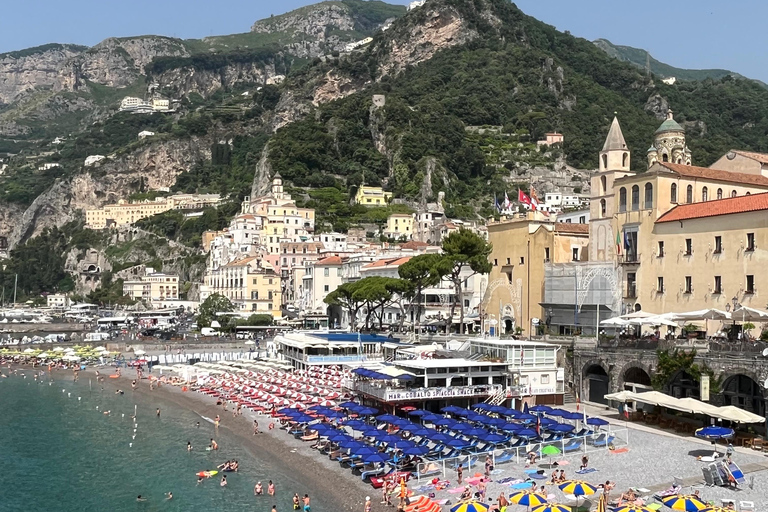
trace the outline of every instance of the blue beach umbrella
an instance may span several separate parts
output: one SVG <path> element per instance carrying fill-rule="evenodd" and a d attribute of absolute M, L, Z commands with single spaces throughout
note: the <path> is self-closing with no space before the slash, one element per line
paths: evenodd
<path fill-rule="evenodd" d="M 362 458 L 363 462 L 368 463 L 375 463 L 386 462 L 390 460 L 390 457 L 384 454 L 380 453 L 375 453 L 370 455 L 364 456 Z"/>
<path fill-rule="evenodd" d="M 576 412 L 566 412 L 566 413 L 562 415 L 562 418 L 569 420 L 583 420 L 584 416 L 582 413 Z"/>
<path fill-rule="evenodd" d="M 506 420 L 502 418 L 492 418 L 490 421 L 486 422 L 486 425 L 496 428 L 497 428 L 506 424 L 507 424 L 507 420 Z"/>
<path fill-rule="evenodd" d="M 432 422 L 434 425 L 443 426 L 451 426 L 457 423 L 457 421 L 453 419 L 443 417 Z"/>
<path fill-rule="evenodd" d="M 435 442 L 444 443 L 452 440 L 455 439 L 447 434 L 435 431 L 433 431 L 434 433 L 429 436 L 428 435 L 429 439 Z"/>
<path fill-rule="evenodd" d="M 354 450 L 356 448 L 360 448 L 367 445 L 361 441 L 353 439 L 341 441 L 337 444 L 342 448 Z"/>
<path fill-rule="evenodd" d="M 471 437 L 480 437 L 484 436 L 489 435 L 489 431 L 485 429 L 479 428 L 473 428 L 465 431 L 464 430 L 463 435 Z"/>
<path fill-rule="evenodd" d="M 441 408 L 441 412 L 453 414 L 461 413 L 467 410 L 460 407 L 456 406 L 451 405 L 453 406 L 448 406 Z"/>
<path fill-rule="evenodd" d="M 369 430 L 364 431 L 362 435 L 365 437 L 368 437 L 376 439 L 381 439 L 381 438 L 389 436 L 389 434 L 384 430 L 373 429 L 369 429 Z"/>
<path fill-rule="evenodd" d="M 532 407 L 528 408 L 528 413 L 548 413 L 553 410 L 552 409 L 551 407 L 544 405 L 537 405 Z"/>
<path fill-rule="evenodd" d="M 491 406 L 490 404 L 483 402 L 476 404 L 472 406 L 472 408 L 480 410 L 490 410 Z"/>
<path fill-rule="evenodd" d="M 311 425 L 309 426 L 309 430 L 316 431 L 321 434 L 327 432 L 336 431 L 336 429 L 328 424 L 319 423 L 317 424 Z"/>
<path fill-rule="evenodd" d="M 586 423 L 589 425 L 598 426 L 604 426 L 609 424 L 609 422 L 601 418 L 593 417 L 587 419 Z"/>
<path fill-rule="evenodd" d="M 404 425 L 400 426 L 400 429 L 409 432 L 413 432 L 418 431 L 424 429 L 424 427 L 413 423 L 409 423 Z"/>
<path fill-rule="evenodd" d="M 410 421 L 410 420 L 402 418 L 398 418 L 397 420 L 393 420 L 390 424 L 397 426 L 402 429 L 403 426 L 410 425 L 416 425 Z"/>
<path fill-rule="evenodd" d="M 378 439 L 380 442 L 389 444 L 390 443 L 394 443 L 402 440 L 402 438 L 396 435 L 387 435 Z"/>
<path fill-rule="evenodd" d="M 377 409 L 369 407 L 364 407 L 357 409 L 357 411 L 356 411 L 359 415 L 363 415 L 368 416 L 375 415 L 378 411 Z"/>
<path fill-rule="evenodd" d="M 404 455 L 419 456 L 424 455 L 429 452 L 429 448 L 425 446 L 410 446 L 402 450 Z"/>
<path fill-rule="evenodd" d="M 508 438 L 505 436 L 499 434 L 491 433 L 480 437 L 481 440 L 486 442 L 493 443 L 500 443 L 506 441 Z"/>
<path fill-rule="evenodd" d="M 339 432 L 332 434 L 328 436 L 328 440 L 332 442 L 336 442 L 336 443 L 348 440 L 352 440 L 353 438 L 347 434 Z"/>
<path fill-rule="evenodd" d="M 549 418 L 542 417 L 541 419 L 540 417 L 539 424 L 543 427 L 545 427 L 555 425 L 559 423 Z"/>
<path fill-rule="evenodd" d="M 391 448 L 402 449 L 409 448 L 415 446 L 415 445 L 416 444 L 411 441 L 403 439 L 398 439 L 400 440 L 393 442 L 387 444 Z"/>
<path fill-rule="evenodd" d="M 561 432 L 561 433 L 574 431 L 573 430 L 576 428 L 572 425 L 568 424 L 556 424 L 548 427 L 546 428 L 550 431 L 555 432 Z"/>
<path fill-rule="evenodd" d="M 459 439 L 453 438 L 445 442 L 446 445 L 455 448 L 462 448 L 468 446 L 470 443 L 467 441 Z"/>
<path fill-rule="evenodd" d="M 443 416 L 432 413 L 428 413 L 430 414 L 424 415 L 422 417 L 422 421 L 430 422 L 438 420 L 444 418 Z"/>
<path fill-rule="evenodd" d="M 550 416 L 557 417 L 561 417 L 568 412 L 561 409 L 551 409 L 547 414 Z"/>
<path fill-rule="evenodd" d="M 384 415 L 380 415 L 375 418 L 377 421 L 389 423 L 400 419 L 400 418 L 394 415 L 388 414 L 382 414 Z"/>
<path fill-rule="evenodd" d="M 522 438 L 530 439 L 534 438 L 539 437 L 539 435 L 535 430 L 529 429 L 523 429 L 516 432 L 515 431 L 515 436 Z"/>
<path fill-rule="evenodd" d="M 507 408 L 503 406 L 499 405 L 493 405 L 488 409 L 490 412 L 499 414 L 504 412 Z"/>
<path fill-rule="evenodd" d="M 727 439 L 733 437 L 735 433 L 733 429 L 723 427 L 715 426 L 710 426 L 702 428 L 695 431 L 695 436 L 701 438 L 710 440 Z"/>
<path fill-rule="evenodd" d="M 496 427 L 500 430 L 507 432 L 515 432 L 523 429 L 524 427 L 522 425 L 515 423 L 508 422 Z"/>
<path fill-rule="evenodd" d="M 522 421 L 533 421 L 537 419 L 537 416 L 530 414 L 524 413 L 517 415 L 516 419 Z"/>
<path fill-rule="evenodd" d="M 470 430 L 474 428 L 473 426 L 467 423 L 459 422 L 454 422 L 454 424 L 450 425 L 449 428 L 450 430 L 458 432 L 464 432 Z"/>
<path fill-rule="evenodd" d="M 468 414 L 464 415 L 465 420 L 469 421 L 482 422 L 487 421 L 485 420 L 491 419 L 489 416 L 475 413 L 476 412 L 469 412 Z"/>
<path fill-rule="evenodd" d="M 513 416 L 513 417 L 519 414 L 519 411 L 506 407 L 502 407 L 500 408 L 504 410 L 498 411 L 498 414 L 506 416 Z"/>
<path fill-rule="evenodd" d="M 432 433 L 436 432 L 432 429 L 428 429 L 423 427 L 418 430 L 411 431 L 412 436 L 429 437 Z"/>
<path fill-rule="evenodd" d="M 474 416 L 479 416 L 478 414 L 473 411 L 465 409 L 461 409 L 461 411 L 457 411 L 455 414 L 456 416 L 470 419 Z"/>
<path fill-rule="evenodd" d="M 347 409 L 355 407 L 360 407 L 358 406 L 360 405 L 355 402 L 349 401 L 341 404 L 339 404 L 339 407 Z"/>
<path fill-rule="evenodd" d="M 430 412 L 425 410 L 416 410 L 408 412 L 408 415 L 413 416 L 418 416 L 416 417 L 423 416 L 430 414 Z"/>
<path fill-rule="evenodd" d="M 369 446 L 363 446 L 357 447 L 351 450 L 354 454 L 359 456 L 364 457 L 378 453 L 378 451 L 376 448 Z"/>

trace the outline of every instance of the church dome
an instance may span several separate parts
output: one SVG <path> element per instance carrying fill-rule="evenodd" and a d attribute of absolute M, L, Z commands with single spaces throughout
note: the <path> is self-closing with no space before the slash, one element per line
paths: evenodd
<path fill-rule="evenodd" d="M 680 124 L 675 121 L 673 117 L 673 113 L 671 109 L 667 113 L 667 118 L 660 126 L 655 132 L 655 134 L 659 134 L 667 132 L 683 132 L 685 131 Z"/>

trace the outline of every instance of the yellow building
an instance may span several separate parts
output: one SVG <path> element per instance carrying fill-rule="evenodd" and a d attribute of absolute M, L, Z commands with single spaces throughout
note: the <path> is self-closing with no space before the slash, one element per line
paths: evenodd
<path fill-rule="evenodd" d="M 387 225 L 383 234 L 388 237 L 398 240 L 403 236 L 407 240 L 411 240 L 413 233 L 414 219 L 412 214 L 391 214 L 387 220 Z"/>
<path fill-rule="evenodd" d="M 380 187 L 360 186 L 355 197 L 355 203 L 366 206 L 384 206 L 388 204 L 392 197 L 391 192 L 386 192 Z"/>
<path fill-rule="evenodd" d="M 682 130 L 670 114 L 656 133 L 654 144 L 648 151 L 650 167 L 645 173 L 629 172 L 629 155 L 615 119 L 600 158 L 600 169 L 592 179 L 590 238 L 591 259 L 615 264 L 622 309 L 617 314 L 641 309 L 653 313 L 682 312 L 710 308 L 725 309 L 739 303 L 762 308 L 767 300 L 758 298 L 758 290 L 768 285 L 768 275 L 760 274 L 757 269 L 768 260 L 768 230 L 768 177 L 762 175 L 763 161 L 768 162 L 768 155 L 732 151 L 708 169 L 684 164 L 689 155 Z"/>
<path fill-rule="evenodd" d="M 544 295 L 545 264 L 588 260 L 588 224 L 558 223 L 539 212 L 529 212 L 512 217 L 502 217 L 501 221 L 488 223 L 488 236 L 493 248 L 490 258 L 492 268 L 482 305 L 482 315 L 487 315 L 485 322 L 486 331 L 490 330 L 488 326 L 498 325 L 502 334 L 514 332 L 516 327 L 522 328 L 526 334 L 530 333 L 531 319 L 543 319 L 542 303 Z"/>
<path fill-rule="evenodd" d="M 159 214 L 174 209 L 200 209 L 217 206 L 221 200 L 218 194 L 179 194 L 152 200 L 148 200 L 136 202 L 121 200 L 116 204 L 105 205 L 103 209 L 92 209 L 86 210 L 86 228 L 93 229 L 101 229 L 126 225 L 130 225 L 144 218 Z"/>
<path fill-rule="evenodd" d="M 179 300 L 179 275 L 162 273 L 151 273 L 137 279 L 127 280 L 123 282 L 123 295 L 129 296 L 132 300 L 142 300 L 148 303 L 155 301 L 174 300 Z"/>
<path fill-rule="evenodd" d="M 208 296 L 217 293 L 226 297 L 241 311 L 257 314 L 268 314 L 277 319 L 282 317 L 281 306 L 281 280 L 279 275 L 275 273 L 272 267 L 255 257 L 248 257 L 224 265 L 207 272 L 204 278 L 204 285 L 201 291 L 201 300 L 205 300 Z"/>

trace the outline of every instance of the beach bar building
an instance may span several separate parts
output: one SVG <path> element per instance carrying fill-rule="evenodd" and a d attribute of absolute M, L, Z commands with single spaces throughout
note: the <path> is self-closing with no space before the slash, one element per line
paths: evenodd
<path fill-rule="evenodd" d="M 383 361 L 387 358 L 392 358 L 396 349 L 400 344 L 397 339 L 371 334 L 350 333 L 345 331 L 296 331 L 278 334 L 273 341 L 281 358 L 297 369 L 305 369 L 311 366 L 322 366 L 352 364 L 358 365 L 366 363 Z"/>

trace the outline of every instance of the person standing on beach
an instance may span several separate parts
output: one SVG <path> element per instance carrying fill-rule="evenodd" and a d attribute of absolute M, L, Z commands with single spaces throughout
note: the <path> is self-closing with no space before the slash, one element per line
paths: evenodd
<path fill-rule="evenodd" d="M 364 509 L 364 512 L 371 512 L 372 510 L 372 503 L 370 497 L 366 497 Z"/>
<path fill-rule="evenodd" d="M 257 420 L 254 419 L 253 424 L 253 434 L 255 435 L 259 433 Z"/>
<path fill-rule="evenodd" d="M 459 464 L 456 470 L 457 474 L 457 481 L 459 485 L 461 485 L 463 476 L 463 465 L 461 464 Z"/>
<path fill-rule="evenodd" d="M 304 506 L 303 508 L 304 512 L 310 512 L 311 509 L 310 504 L 310 497 L 306 493 L 303 498 L 303 502 Z"/>
<path fill-rule="evenodd" d="M 490 474 L 493 469 L 493 463 L 491 458 L 490 455 L 486 455 L 485 466 L 485 475 L 486 479 L 490 478 Z"/>

